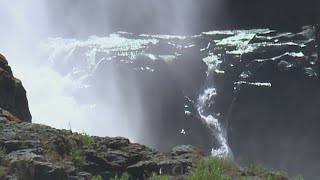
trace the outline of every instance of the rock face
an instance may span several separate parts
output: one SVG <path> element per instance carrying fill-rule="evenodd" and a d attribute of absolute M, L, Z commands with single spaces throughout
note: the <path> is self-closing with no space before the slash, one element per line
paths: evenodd
<path fill-rule="evenodd" d="M 319 60 L 317 50 L 315 27 L 305 27 L 300 33 L 279 33 L 275 32 L 261 33 L 256 34 L 246 46 L 243 53 L 239 56 L 227 56 L 218 69 L 226 73 L 216 75 L 217 83 L 218 99 L 221 98 L 216 105 L 225 113 L 229 125 L 228 132 L 229 144 L 233 152 L 236 159 L 243 163 L 261 162 L 273 168 L 282 168 L 287 170 L 291 175 L 300 171 L 308 179 L 313 179 L 320 176 L 315 168 L 320 166 L 320 162 L 317 155 L 320 149 L 318 142 L 319 133 L 318 129 L 320 114 L 318 109 L 320 102 Z M 307 163 L 309 168 L 304 168 Z"/>
<path fill-rule="evenodd" d="M 14 77 L 10 67 L 8 64 L 8 62 L 4 56 L 0 54 L 0 108 L 1 108 L 10 112 L 15 116 L 21 120 L 27 122 L 31 122 L 31 115 L 28 106 L 28 101 L 26 96 L 26 92 L 20 80 Z"/>
<path fill-rule="evenodd" d="M 159 173 L 160 171 L 164 174 L 178 177 L 185 174 L 200 160 L 204 158 L 204 154 L 197 149 L 191 146 L 182 146 L 176 147 L 166 154 L 161 153 L 140 144 L 130 143 L 128 139 L 122 138 L 109 138 L 91 137 L 88 135 L 73 133 L 67 130 L 58 130 L 43 125 L 20 122 L 12 122 L 4 117 L 0 117 L 0 124 L 1 128 L 0 135 L 0 179 L 7 180 L 12 179 L 35 180 L 41 180 L 45 179 L 52 180 L 65 180 L 69 179 L 78 180 L 89 180 L 95 175 L 99 175 L 104 179 L 108 179 L 124 172 L 128 172 L 133 179 L 144 179 L 153 173 Z"/>

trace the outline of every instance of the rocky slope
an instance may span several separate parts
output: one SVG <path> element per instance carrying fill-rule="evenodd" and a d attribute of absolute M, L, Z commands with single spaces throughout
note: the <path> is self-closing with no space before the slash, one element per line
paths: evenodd
<path fill-rule="evenodd" d="M 0 122 L 1 130 L 0 135 L 0 145 L 2 152 L 0 155 L 0 179 L 40 180 L 89 179 L 94 175 L 99 175 L 104 179 L 108 179 L 124 172 L 128 172 L 132 177 L 142 179 L 154 172 L 159 173 L 160 169 L 163 174 L 182 175 L 188 171 L 195 163 L 205 156 L 197 149 L 190 146 L 180 146 L 165 154 L 162 154 L 154 150 L 140 144 L 130 143 L 128 139 L 123 138 L 95 137 L 91 137 L 88 135 L 73 133 L 68 130 L 58 130 L 43 125 L 18 122 L 9 122 L 7 118 L 1 117 Z"/>
<path fill-rule="evenodd" d="M 164 175 L 172 180 L 186 180 L 191 169 L 197 166 L 199 162 L 205 158 L 204 154 L 198 149 L 194 147 L 186 145 L 178 146 L 166 153 L 161 153 L 140 144 L 134 143 L 130 143 L 128 139 L 119 137 L 92 137 L 85 134 L 73 133 L 69 130 L 59 130 L 44 125 L 13 121 L 6 117 L 0 117 L 0 180 L 93 180 L 98 177 L 104 180 L 108 180 L 124 173 L 129 173 L 129 180 L 143 179 L 147 179 L 155 173 Z M 287 176 L 281 175 L 278 171 L 270 172 L 258 166 L 246 169 L 240 167 L 226 162 L 225 169 L 218 170 L 226 173 L 228 179 L 239 180 L 245 179 L 252 180 L 288 180 Z M 195 178 L 199 180 L 202 178 Z"/>

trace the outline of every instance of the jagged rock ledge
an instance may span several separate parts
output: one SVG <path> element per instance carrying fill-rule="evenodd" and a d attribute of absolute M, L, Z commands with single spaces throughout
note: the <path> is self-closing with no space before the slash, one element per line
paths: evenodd
<path fill-rule="evenodd" d="M 198 149 L 191 146 L 181 146 L 173 148 L 169 153 L 160 153 L 143 145 L 135 143 L 130 143 L 129 139 L 118 137 L 111 138 L 109 137 L 92 137 L 88 135 L 73 133 L 69 130 L 59 130 L 44 125 L 22 122 L 8 121 L 7 117 L 0 117 L 0 146 L 4 152 L 0 157 L 0 171 L 3 177 L 1 179 L 23 179 L 27 180 L 36 179 L 57 180 L 72 179 L 76 180 L 81 179 L 90 179 L 94 175 L 99 175 L 104 179 L 108 179 L 124 172 L 128 172 L 134 178 L 142 179 L 154 172 L 159 174 L 160 168 L 162 173 L 175 176 L 183 175 L 200 160 L 205 156 Z"/>

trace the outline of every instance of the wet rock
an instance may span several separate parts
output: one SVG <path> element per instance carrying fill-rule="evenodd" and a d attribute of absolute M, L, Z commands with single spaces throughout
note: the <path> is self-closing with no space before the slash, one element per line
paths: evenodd
<path fill-rule="evenodd" d="M 202 56 L 199 50 L 199 53 L 186 53 L 182 55 L 177 57 L 177 59 L 170 64 L 170 69 L 173 73 L 173 77 L 175 78 L 183 92 L 185 96 L 189 97 L 194 100 L 195 100 L 199 97 L 200 91 L 204 84 L 207 76 L 208 67 L 204 61 L 203 63 Z"/>
<path fill-rule="evenodd" d="M 235 72 L 232 67 L 225 65 L 219 68 L 226 72 L 221 75 L 224 83 L 229 84 L 228 89 L 224 88 L 223 91 L 229 91 L 227 99 L 233 98 L 229 105 L 227 119 L 229 124 L 228 133 L 229 144 L 237 160 L 243 163 L 261 162 L 272 168 L 282 168 L 286 170 L 291 174 L 298 172 L 303 173 L 306 178 L 310 178 L 315 177 L 316 170 L 311 167 L 319 167 L 320 161 L 312 158 L 320 149 L 316 142 L 319 135 L 317 129 L 317 120 L 320 116 L 316 109 L 320 104 L 320 96 L 319 73 L 318 60 L 313 57 L 316 50 L 315 43 L 315 32 L 314 27 L 309 27 L 301 32 L 296 34 L 291 33 L 281 34 L 273 33 L 272 36 L 265 34 L 261 36 L 259 41 L 255 38 L 247 45 L 253 49 L 243 53 L 239 60 L 241 63 Z M 304 164 L 308 164 L 308 169 L 303 168 Z M 225 61 L 224 64 L 231 64 Z M 265 43 L 266 39 L 270 40 Z"/>

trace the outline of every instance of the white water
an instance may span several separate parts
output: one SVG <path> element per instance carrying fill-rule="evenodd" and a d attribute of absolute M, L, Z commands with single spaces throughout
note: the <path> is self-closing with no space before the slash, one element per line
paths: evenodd
<path fill-rule="evenodd" d="M 224 158 L 233 159 L 233 155 L 231 150 L 228 145 L 227 140 L 226 127 L 223 127 L 216 117 L 214 117 L 214 114 L 205 115 L 204 110 L 204 108 L 208 102 L 209 100 L 213 98 L 211 97 L 216 95 L 216 90 L 214 87 L 210 87 L 206 89 L 205 89 L 203 93 L 199 96 L 198 101 L 198 111 L 200 115 L 202 120 L 205 121 L 211 131 L 213 136 L 219 141 L 220 145 L 218 148 L 213 148 L 211 152 L 213 156 L 223 157 Z"/>
<path fill-rule="evenodd" d="M 40 0 L 23 1 L 19 0 L 1 0 L 0 7 L 0 21 L 1 25 L 0 42 L 0 52 L 7 58 L 15 76 L 22 80 L 23 84 L 27 91 L 27 95 L 31 112 L 33 116 L 33 122 L 48 124 L 58 128 L 63 128 L 68 126 L 69 121 L 74 120 L 82 120 L 83 109 L 77 105 L 72 97 L 65 95 L 65 90 L 74 85 L 70 79 L 61 76 L 52 69 L 46 60 L 39 58 L 39 49 L 38 47 L 40 40 L 46 36 L 47 28 L 47 18 L 45 10 L 45 5 L 44 1 Z M 76 130 L 86 125 L 77 126 L 77 123 L 71 123 Z"/>

